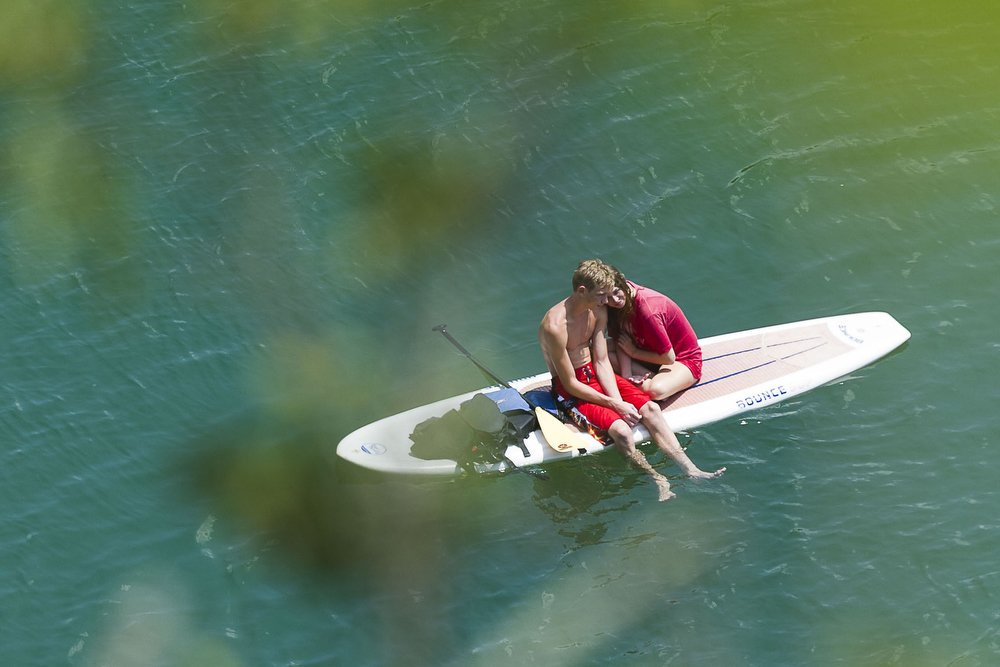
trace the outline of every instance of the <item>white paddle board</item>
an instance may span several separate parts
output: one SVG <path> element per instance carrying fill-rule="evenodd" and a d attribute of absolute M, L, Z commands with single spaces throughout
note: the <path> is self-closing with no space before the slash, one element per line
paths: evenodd
<path fill-rule="evenodd" d="M 675 432 L 689 430 L 739 414 L 770 406 L 842 377 L 881 358 L 904 343 L 911 334 L 888 313 L 866 312 L 820 318 L 710 337 L 699 340 L 703 350 L 703 374 L 700 382 L 662 403 L 668 424 Z M 419 423 L 455 408 L 476 394 L 498 388 L 493 386 L 442 400 L 378 420 L 347 435 L 336 447 L 337 455 L 362 467 L 387 473 L 449 475 L 463 472 L 456 462 L 448 459 L 426 460 L 410 455 L 410 435 Z M 536 465 L 614 449 L 581 432 L 578 444 L 584 445 L 561 453 L 548 446 L 537 429 L 524 440 L 528 456 L 516 444 L 507 448 L 506 456 L 516 467 Z M 551 385 L 551 375 L 545 373 L 510 382 L 520 392 Z M 477 466 L 481 472 L 500 472 L 506 463 Z M 646 442 L 650 437 L 641 424 L 635 430 L 636 442 Z"/>

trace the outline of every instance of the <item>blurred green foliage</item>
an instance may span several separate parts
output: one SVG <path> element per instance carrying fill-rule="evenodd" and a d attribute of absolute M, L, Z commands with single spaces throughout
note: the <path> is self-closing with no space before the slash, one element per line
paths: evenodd
<path fill-rule="evenodd" d="M 65 86 L 83 72 L 87 54 L 95 35 L 88 19 L 86 3 L 67 3 L 56 0 L 8 0 L 4 5 L 3 19 L 0 23 L 0 90 L 32 85 L 40 81 Z"/>
<path fill-rule="evenodd" d="M 449 519 L 475 509 L 453 486 L 438 496 L 411 492 L 404 484 L 340 485 L 332 476 L 332 447 L 346 426 L 391 405 L 380 390 L 413 378 L 398 375 L 395 363 L 411 351 L 385 342 L 390 328 L 414 328 L 440 297 L 426 289 L 441 258 L 488 235 L 496 192 L 515 202 L 529 186 L 522 172 L 574 128 L 576 106 L 599 103 L 574 96 L 581 80 L 669 95 L 658 79 L 646 80 L 643 65 L 673 45 L 636 43 L 616 52 L 606 48 L 605 27 L 639 17 L 649 21 L 706 23 L 703 78 L 711 68 L 734 68 L 722 97 L 737 113 L 722 118 L 760 126 L 760 145 L 779 149 L 799 118 L 782 118 L 780 96 L 767 96 L 768 79 L 812 77 L 802 58 L 819 67 L 846 61 L 845 75 L 863 77 L 886 50 L 909 47 L 909 40 L 866 40 L 841 46 L 835 57 L 808 49 L 830 25 L 775 24 L 786 50 L 762 43 L 756 53 L 730 53 L 723 38 L 732 25 L 714 19 L 738 8 L 702 0 L 555 3 L 557 31 L 536 26 L 529 2 L 362 0 L 196 0 L 160 7 L 150 1 L 121 9 L 86 1 L 7 0 L 0 26 L 0 268 L 15 286 L 32 286 L 73 275 L 87 309 L 148 301 L 194 273 L 191 263 L 243 274 L 247 287 L 238 295 L 255 329 L 246 336 L 261 343 L 246 372 L 247 394 L 261 405 L 252 418 L 223 424 L 197 443 L 198 456 L 185 473 L 197 476 L 200 488 L 264 543 L 278 543 L 281 558 L 314 571 L 364 578 L 387 589 L 421 588 L 446 597 L 448 573 L 437 570 L 439 550 L 447 547 Z M 365 57 L 373 68 L 385 49 L 403 55 L 426 48 L 431 67 L 463 72 L 462 81 L 501 91 L 485 102 L 468 90 L 433 90 L 426 96 L 439 105 L 400 109 L 390 85 L 417 91 L 428 85 L 419 62 L 363 89 L 372 117 L 352 118 L 343 110 L 345 61 Z M 301 166 L 282 163 L 283 147 L 293 139 L 278 124 L 295 120 L 295 110 L 280 107 L 287 79 L 329 101 L 329 129 L 296 156 L 313 159 L 323 197 L 338 198 L 338 207 L 295 200 Z M 413 605 L 385 611 L 394 664 L 433 664 Z M 281 248 L 296 241 L 289 222 L 313 215 L 330 249 L 308 269 L 306 281 L 284 270 Z M 148 12 L 136 25 L 164 21 L 177 27 L 140 54 L 104 29 L 103 12 Z M 859 2 L 849 17 L 875 30 L 901 19 L 931 22 L 946 5 L 931 2 L 917 15 L 906 2 L 887 9 Z M 161 266 L 149 233 L 155 205 L 186 221 L 188 238 L 172 229 L 164 237 L 184 248 L 177 266 Z M 655 600 L 611 601 L 588 614 L 588 629 L 608 631 L 609 622 L 629 623 Z M 313 279 L 335 283 L 342 298 L 336 318 L 314 317 Z M 683 587 L 706 567 L 679 546 L 665 579 L 670 586 Z M 108 655 L 128 657 L 151 637 L 130 632 L 128 617 L 113 627 Z M 908 79 L 875 72 L 877 82 L 905 89 L 925 81 L 924 55 L 916 52 Z M 226 649 L 211 643 L 194 647 L 186 664 L 236 664 Z M 571 578 L 554 588 L 561 599 L 583 598 L 582 583 Z M 373 294 L 392 294 L 393 321 L 369 305 Z M 182 79 L 200 80 L 197 94 L 175 101 L 174 86 Z M 439 108 L 460 109 L 464 123 L 433 125 Z M 158 94 L 142 105 L 129 96 L 136 80 Z M 662 572 L 664 562 L 648 552 L 634 568 Z M 528 613 L 503 620 L 513 633 L 535 621 Z M 632 69 L 624 84 L 600 80 L 613 68 Z M 370 45 L 370 50 L 339 56 L 346 40 Z M 850 114 L 830 103 L 822 105 L 834 124 Z M 515 52 L 509 44 L 527 33 L 529 46 Z M 140 610 L 161 604 L 155 590 Z M 404 548 L 383 549 L 386 534 Z M 398 28 L 388 33 L 364 30 L 388 25 Z M 441 389 L 423 386 L 417 400 Z M 627 116 L 629 111 L 609 106 L 608 114 Z M 172 626 L 154 640 L 178 635 Z M 877 113 L 911 112 L 874 106 Z M 206 290 L 191 281 L 187 293 Z M 770 14 L 766 4 L 748 10 Z M 929 70 L 943 80 L 951 72 Z M 461 49 L 479 58 L 456 57 Z M 197 126 L 188 135 L 176 126 Z"/>

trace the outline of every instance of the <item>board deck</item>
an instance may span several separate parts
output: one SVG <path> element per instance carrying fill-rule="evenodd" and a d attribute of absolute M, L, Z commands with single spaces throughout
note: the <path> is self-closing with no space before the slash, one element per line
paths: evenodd
<path fill-rule="evenodd" d="M 840 378 L 883 357 L 909 339 L 911 333 L 886 312 L 868 312 L 827 317 L 714 336 L 700 340 L 703 353 L 703 375 L 700 382 L 662 403 L 668 424 L 675 431 L 685 431 L 749 411 L 769 406 Z M 337 455 L 365 468 L 388 473 L 454 475 L 462 472 L 456 462 L 448 459 L 426 460 L 410 455 L 410 435 L 416 425 L 432 417 L 440 416 L 478 393 L 498 388 L 492 386 L 425 405 L 367 424 L 348 435 L 337 445 Z M 547 446 L 539 430 L 525 438 L 526 456 L 519 445 L 507 448 L 507 459 L 517 466 L 536 465 L 610 450 L 588 434 L 580 434 L 586 446 L 560 453 Z M 520 392 L 551 385 L 551 376 L 546 373 L 510 382 Z M 650 437 L 641 424 L 635 429 L 636 442 L 646 442 Z M 505 464 L 483 465 L 482 472 L 501 471 Z"/>

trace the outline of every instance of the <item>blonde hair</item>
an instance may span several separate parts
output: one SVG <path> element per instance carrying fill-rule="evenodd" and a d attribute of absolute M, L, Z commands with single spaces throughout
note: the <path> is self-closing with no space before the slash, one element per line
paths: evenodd
<path fill-rule="evenodd" d="M 582 286 L 590 290 L 599 288 L 612 289 L 615 285 L 615 274 L 614 269 L 597 258 L 581 261 L 573 275 L 572 282 L 573 291 Z"/>

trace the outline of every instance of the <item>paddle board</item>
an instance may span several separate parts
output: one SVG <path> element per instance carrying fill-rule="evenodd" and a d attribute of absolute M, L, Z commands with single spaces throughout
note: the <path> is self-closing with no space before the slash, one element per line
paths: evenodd
<path fill-rule="evenodd" d="M 911 333 L 886 312 L 864 312 L 813 319 L 709 337 L 699 340 L 703 353 L 703 376 L 698 383 L 662 403 L 668 424 L 675 432 L 688 430 L 743 413 L 771 406 L 848 374 L 879 359 L 906 342 Z M 347 435 L 336 447 L 337 456 L 363 467 L 387 473 L 426 475 L 453 475 L 463 472 L 453 459 L 424 460 L 410 455 L 410 436 L 417 424 L 450 411 L 476 394 L 494 390 L 492 386 L 445 399 L 378 420 Z M 507 459 L 517 467 L 543 464 L 604 451 L 608 448 L 590 435 L 581 432 L 576 448 L 561 453 L 548 446 L 537 429 L 524 440 L 527 456 L 520 446 L 512 445 L 506 451 Z M 549 387 L 552 381 L 548 372 L 509 383 L 520 391 Z M 478 465 L 480 472 L 502 472 L 509 463 Z M 641 424 L 635 430 L 636 442 L 648 442 L 649 434 Z"/>

